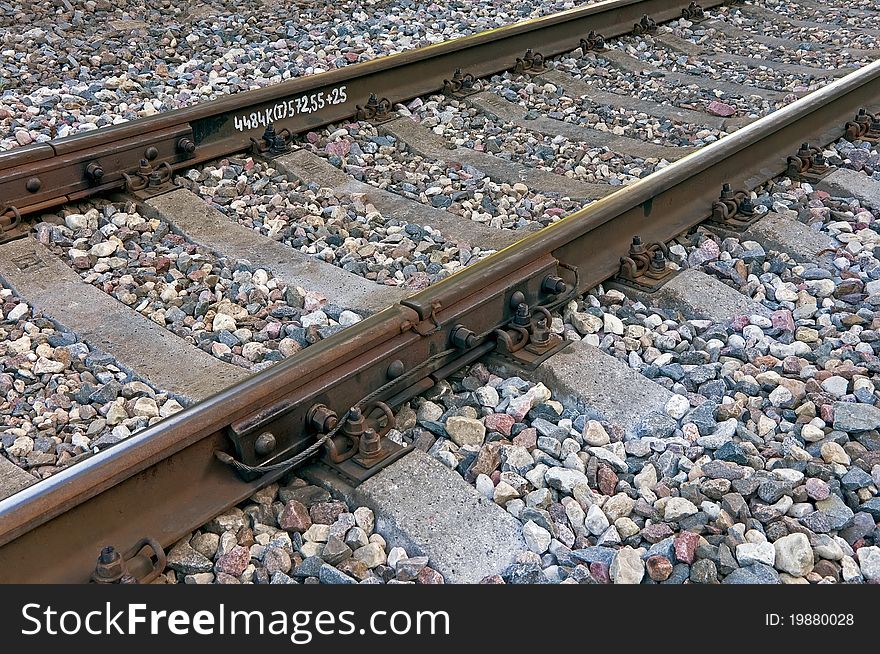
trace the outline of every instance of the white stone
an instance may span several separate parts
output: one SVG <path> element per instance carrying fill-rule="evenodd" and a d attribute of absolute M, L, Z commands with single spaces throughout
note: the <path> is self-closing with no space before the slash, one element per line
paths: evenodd
<path fill-rule="evenodd" d="M 213 332 L 218 332 L 222 330 L 226 330 L 230 332 L 235 331 L 237 327 L 234 317 L 222 313 L 218 313 L 213 317 L 212 328 Z"/>
<path fill-rule="evenodd" d="M 669 521 L 676 521 L 680 519 L 697 513 L 698 509 L 693 503 L 685 498 L 679 497 L 670 497 L 667 501 L 664 507 L 664 520 Z"/>
<path fill-rule="evenodd" d="M 646 463 L 642 469 L 634 478 L 635 487 L 640 490 L 644 488 L 652 491 L 657 484 L 658 478 L 656 469 L 652 463 Z"/>
<path fill-rule="evenodd" d="M 756 542 L 758 543 L 747 542 L 736 546 L 736 556 L 737 560 L 741 566 L 747 566 L 756 563 L 761 563 L 770 566 L 774 565 L 776 556 L 776 552 L 773 544 L 766 542 Z"/>
<path fill-rule="evenodd" d="M 828 378 L 820 384 L 824 390 L 837 398 L 840 398 L 847 394 L 848 382 L 845 378 L 836 375 Z"/>
<path fill-rule="evenodd" d="M 154 399 L 147 397 L 141 397 L 136 400 L 133 408 L 133 412 L 135 416 L 155 417 L 159 416 L 159 409 Z"/>
<path fill-rule="evenodd" d="M 775 565 L 776 569 L 800 577 L 806 576 L 813 569 L 813 552 L 806 534 L 794 533 L 780 538 L 774 542 L 776 557 Z"/>
<path fill-rule="evenodd" d="M 603 533 L 611 525 L 607 517 L 600 507 L 594 504 L 589 507 L 585 521 L 585 527 L 592 535 L 597 536 Z"/>
<path fill-rule="evenodd" d="M 545 529 L 534 522 L 530 520 L 524 526 L 522 530 L 523 537 L 529 550 L 540 555 L 547 551 L 550 545 L 552 539 L 550 533 Z"/>
<path fill-rule="evenodd" d="M 588 486 L 588 479 L 586 475 L 576 470 L 559 467 L 553 467 L 548 469 L 545 475 L 545 480 L 548 486 L 568 494 L 571 494 L 576 486 L 581 485 Z"/>
<path fill-rule="evenodd" d="M 687 397 L 675 393 L 667 402 L 665 406 L 665 412 L 671 417 L 679 421 L 690 409 L 690 403 Z"/>
<path fill-rule="evenodd" d="M 20 302 L 7 313 L 6 320 L 13 322 L 17 321 L 24 317 L 28 313 L 29 309 L 29 305 L 23 302 Z M 28 339 L 28 350 L 30 347 L 30 342 Z"/>
<path fill-rule="evenodd" d="M 609 435 L 600 422 L 593 420 L 588 420 L 585 424 L 582 433 L 584 440 L 588 445 L 598 447 L 606 445 L 610 443 Z"/>
<path fill-rule="evenodd" d="M 603 316 L 603 329 L 607 335 L 607 333 L 612 333 L 618 335 L 623 335 L 625 330 L 623 322 L 617 317 L 612 314 L 606 313 Z"/>
<path fill-rule="evenodd" d="M 617 551 L 610 567 L 610 576 L 614 584 L 639 584 L 644 576 L 645 566 L 639 551 L 635 550 L 631 546 L 627 546 Z"/>
<path fill-rule="evenodd" d="M 490 477 L 484 474 L 479 474 L 475 481 L 476 490 L 482 495 L 488 499 L 493 499 L 494 493 L 494 485 Z"/>
<path fill-rule="evenodd" d="M 116 251 L 118 246 L 118 242 L 113 240 L 96 243 L 90 248 L 89 253 L 90 254 L 97 257 L 108 257 Z"/>
<path fill-rule="evenodd" d="M 448 434 L 453 442 L 460 446 L 479 446 L 483 444 L 485 437 L 486 430 L 485 425 L 478 420 L 461 416 L 450 416 L 447 420 L 445 427 Z"/>

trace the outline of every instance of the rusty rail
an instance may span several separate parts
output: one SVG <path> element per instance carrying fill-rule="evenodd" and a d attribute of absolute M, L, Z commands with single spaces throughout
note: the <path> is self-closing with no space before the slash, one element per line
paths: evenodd
<path fill-rule="evenodd" d="M 474 35 L 305 77 L 94 131 L 0 153 L 0 228 L 13 229 L 13 208 L 24 216 L 125 186 L 127 177 L 141 184 L 150 176 L 137 177 L 144 162 L 157 174 L 188 167 L 250 148 L 253 141 L 260 142 L 270 122 L 278 133 L 298 134 L 369 111 L 371 95 L 391 105 L 443 89 L 458 68 L 479 78 L 513 68 L 529 49 L 546 57 L 574 50 L 591 31 L 610 37 L 629 33 L 645 14 L 658 22 L 680 17 L 691 6 L 689 0 L 610 0 L 586 7 L 578 8 Z M 720 5 L 722 0 L 702 0 L 704 8 Z"/>
<path fill-rule="evenodd" d="M 371 394 L 393 406 L 431 386 L 434 382 L 494 348 L 503 340 L 497 329 L 510 327 L 518 307 L 525 302 L 533 311 L 565 302 L 571 293 L 584 291 L 614 274 L 635 233 L 651 241 L 665 241 L 708 218 L 723 183 L 748 190 L 785 171 L 788 157 L 805 141 L 826 144 L 842 136 L 845 123 L 863 107 L 874 112 L 880 105 L 880 62 L 873 63 L 591 205 L 350 328 L 241 383 L 146 430 L 72 468 L 59 473 L 0 502 L 0 581 L 52 581 L 81 582 L 88 579 L 102 545 L 114 544 L 121 550 L 148 537 L 166 548 L 193 528 L 277 478 L 280 472 L 268 473 L 253 481 L 242 481 L 212 455 L 216 449 L 228 453 L 254 452 L 256 433 L 318 437 L 308 418 L 308 410 L 319 402 L 342 417 L 355 399 Z M 233 447 L 229 427 L 239 421 L 253 421 L 260 429 L 234 436 L 250 442 Z M 285 453 L 273 452 L 257 458 L 257 463 L 274 461 Z"/>

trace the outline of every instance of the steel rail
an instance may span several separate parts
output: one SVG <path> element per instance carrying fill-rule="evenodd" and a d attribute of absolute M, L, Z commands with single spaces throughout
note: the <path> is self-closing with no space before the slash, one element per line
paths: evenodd
<path fill-rule="evenodd" d="M 144 157 L 156 168 L 166 163 L 176 170 L 245 150 L 262 137 L 267 121 L 238 129 L 253 118 L 271 114 L 275 128 L 297 134 L 356 116 L 358 105 L 365 106 L 372 94 L 396 103 L 441 90 L 457 68 L 480 78 L 512 68 L 530 48 L 548 57 L 574 50 L 592 29 L 608 38 L 630 32 L 644 14 L 659 22 L 678 18 L 690 0 L 611 0 L 562 12 L 438 44 L 292 80 L 109 127 L 0 153 L 0 216 L 11 206 L 25 215 L 122 187 Z M 704 8 L 723 4 L 722 0 L 702 0 Z M 310 111 L 317 100 L 326 105 L 316 111 Z M 103 173 L 99 178 L 93 174 L 97 168 Z"/>
<path fill-rule="evenodd" d="M 512 295 L 519 291 L 532 306 L 549 300 L 541 284 L 548 274 L 564 277 L 581 292 L 613 275 L 634 234 L 663 242 L 706 219 L 723 183 L 749 189 L 785 171 L 788 156 L 804 141 L 826 144 L 842 136 L 844 123 L 861 108 L 880 109 L 880 62 L 873 63 L 587 207 L 346 330 L 319 343 L 253 377 L 171 417 L 88 459 L 0 502 L 0 581 L 52 581 L 81 582 L 87 580 L 101 545 L 113 544 L 122 549 L 149 536 L 165 547 L 278 476 L 266 475 L 254 482 L 244 482 L 212 456 L 214 449 L 232 450 L 226 429 L 236 420 L 252 416 L 279 400 L 290 401 L 292 419 L 280 425 L 287 430 L 304 430 L 304 410 L 320 401 L 342 415 L 357 398 L 386 384 L 392 362 L 400 361 L 408 371 L 448 349 L 455 326 L 463 325 L 480 335 L 509 321 Z M 422 389 L 471 360 L 477 347 L 485 349 L 488 340 L 482 339 L 440 360 L 406 383 Z M 406 397 L 406 386 L 389 392 L 388 397 Z"/>

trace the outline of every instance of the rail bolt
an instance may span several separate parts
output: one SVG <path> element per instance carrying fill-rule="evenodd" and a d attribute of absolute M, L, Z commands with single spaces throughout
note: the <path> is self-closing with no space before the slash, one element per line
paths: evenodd
<path fill-rule="evenodd" d="M 338 421 L 338 417 L 336 413 L 323 404 L 314 404 L 309 410 L 306 416 L 307 423 L 320 433 L 326 433 L 336 427 Z"/>
<path fill-rule="evenodd" d="M 509 306 L 511 310 L 515 311 L 519 305 L 525 301 L 525 294 L 521 291 L 515 291 L 511 296 L 509 302 Z"/>
<path fill-rule="evenodd" d="M 396 359 L 390 363 L 388 368 L 386 374 L 389 379 L 395 379 L 401 376 L 405 372 L 405 368 L 404 364 L 401 359 Z"/>
<path fill-rule="evenodd" d="M 151 161 L 156 159 L 159 154 L 158 149 L 154 146 L 150 146 L 144 151 L 144 155 L 147 160 Z"/>
<path fill-rule="evenodd" d="M 113 546 L 107 546 L 102 549 L 98 559 L 97 564 L 92 576 L 92 580 L 96 583 L 105 584 L 110 584 L 115 583 L 122 579 L 126 574 L 126 568 L 122 557 Z"/>
<path fill-rule="evenodd" d="M 177 145 L 178 150 L 188 155 L 192 155 L 196 149 L 196 144 L 190 139 L 185 137 L 178 140 Z"/>
<path fill-rule="evenodd" d="M 381 451 L 381 439 L 375 430 L 371 428 L 367 428 L 360 437 L 359 442 L 358 452 L 361 456 L 366 457 L 374 456 Z"/>
<path fill-rule="evenodd" d="M 451 333 L 450 338 L 452 344 L 456 347 L 462 349 L 466 349 L 472 347 L 476 344 L 477 338 L 475 333 L 461 325 L 457 325 Z"/>
<path fill-rule="evenodd" d="M 734 193 L 729 183 L 724 183 L 722 187 L 720 198 L 722 200 L 734 199 Z"/>
<path fill-rule="evenodd" d="M 542 280 L 542 291 L 549 294 L 558 295 L 565 293 L 567 289 L 567 284 L 560 277 L 549 275 Z"/>
<path fill-rule="evenodd" d="M 661 272 L 665 271 L 666 267 L 666 259 L 663 251 L 659 248 L 653 252 L 653 255 L 649 264 L 650 269 L 655 272 Z"/>
<path fill-rule="evenodd" d="M 95 182 L 99 182 L 103 177 L 105 173 L 101 165 L 97 162 L 93 162 L 87 165 L 86 174 L 91 181 Z"/>
<path fill-rule="evenodd" d="M 41 188 L 42 184 L 41 180 L 37 177 L 30 177 L 26 182 L 26 190 L 29 192 L 34 193 L 38 192 Z"/>
<path fill-rule="evenodd" d="M 513 321 L 515 325 L 527 327 L 531 324 L 531 313 L 529 305 L 524 302 L 517 306 Z"/>
<path fill-rule="evenodd" d="M 273 433 L 267 431 L 260 434 L 256 439 L 254 445 L 254 451 L 259 456 L 265 456 L 273 452 L 277 446 L 277 440 Z"/>

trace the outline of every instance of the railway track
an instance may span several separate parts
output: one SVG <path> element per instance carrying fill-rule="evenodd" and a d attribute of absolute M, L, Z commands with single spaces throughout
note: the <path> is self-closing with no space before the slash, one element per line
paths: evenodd
<path fill-rule="evenodd" d="M 0 502 L 0 577 L 5 581 L 85 581 L 93 575 L 102 546 L 128 553 L 130 574 L 144 577 L 158 553 L 264 488 L 289 487 L 292 472 L 350 502 L 370 504 L 397 540 L 424 552 L 450 580 L 473 580 L 406 511 L 418 512 L 405 497 L 387 498 L 391 491 L 458 468 L 474 487 L 461 484 L 447 501 L 472 508 L 478 534 L 483 520 L 496 520 L 498 543 L 529 548 L 539 561 L 520 560 L 513 574 L 527 580 L 551 553 L 553 569 L 577 567 L 549 538 L 580 554 L 594 579 L 625 577 L 632 561 L 588 560 L 590 547 L 639 544 L 628 531 L 665 523 L 663 511 L 624 522 L 592 531 L 599 502 L 581 499 L 580 532 L 548 519 L 550 505 L 572 507 L 576 473 L 632 512 L 637 471 L 667 479 L 653 454 L 624 444 L 663 432 L 670 425 L 639 421 L 685 399 L 681 420 L 699 388 L 651 381 L 636 331 L 602 303 L 664 308 L 694 330 L 739 321 L 743 335 L 765 324 L 778 343 L 790 347 L 796 325 L 749 285 L 750 272 L 723 266 L 713 234 L 729 249 L 748 244 L 784 253 L 788 268 L 853 242 L 805 228 L 769 197 L 774 190 L 822 186 L 839 190 L 850 172 L 871 209 L 869 174 L 831 169 L 819 153 L 845 136 L 871 150 L 880 98 L 872 10 L 825 11 L 819 3 L 798 3 L 808 17 L 773 14 L 788 30 L 846 30 L 846 67 L 831 68 L 820 45 L 804 56 L 784 54 L 802 41 L 741 25 L 743 16 L 760 21 L 773 9 L 651 0 L 606 2 L 57 141 L 0 153 L 0 194 L 7 207 L 0 275 L 29 311 L 44 313 L 114 359 L 109 365 L 93 354 L 94 380 L 131 379 L 123 399 L 82 397 L 105 408 L 106 442 L 43 464 L 40 482 L 13 475 L 12 493 Z M 821 442 L 822 476 L 844 477 L 843 458 L 870 477 L 877 461 L 869 415 L 851 427 L 816 408 L 850 399 L 873 409 L 873 350 L 869 342 L 842 393 L 811 389 L 821 437 L 800 443 Z M 523 420 L 549 386 L 572 416 L 594 416 L 578 428 L 580 440 L 542 433 L 529 448 L 519 444 L 499 414 Z M 776 540 L 852 528 L 855 513 L 876 517 L 876 479 L 847 483 L 850 518 L 823 531 L 818 509 L 775 532 Z M 778 425 L 754 452 L 789 473 L 772 478 L 790 487 L 761 494 L 748 519 L 771 528 L 757 518 L 788 496 L 805 499 L 791 455 L 773 448 Z M 505 400 L 433 409 L 444 395 L 466 393 L 465 380 L 491 380 L 520 376 L 548 385 L 504 392 Z M 665 435 L 707 453 L 733 441 L 717 411 L 705 433 L 686 434 L 678 423 Z M 732 459 L 701 460 L 665 490 L 696 509 L 716 491 L 686 489 L 691 471 L 709 463 L 752 465 L 748 448 Z M 275 189 L 257 212 L 236 204 L 235 189 Z M 147 309 L 168 278 L 186 290 L 157 312 Z M 423 247 L 398 266 L 385 255 L 410 236 Z M 700 357 L 678 342 L 663 357 L 692 366 Z M 508 552 L 478 566 L 490 575 L 511 563 Z M 423 438 L 403 438 L 414 405 Z M 844 451 L 833 435 L 849 431 L 858 447 Z M 535 463 L 552 469 L 545 483 L 528 477 Z M 287 218 L 297 204 L 313 206 L 298 224 Z M 50 375 L 54 364 L 45 348 L 33 355 Z M 570 460 L 558 451 L 574 443 L 588 454 Z M 681 530 L 715 537 L 715 523 Z M 5 451 L 27 449 L 25 434 L 12 439 Z M 724 395 L 742 388 L 711 391 L 728 416 Z M 736 446 L 754 436 L 743 419 Z M 574 149 L 576 166 L 553 165 Z M 478 540 L 463 546 L 464 556 L 486 547 Z M 391 215 L 375 230 L 368 215 Z M 855 578 L 845 564 L 829 576 Z M 533 402 L 518 416 L 516 396 Z M 10 302 L 6 318 L 26 319 Z M 31 346 L 24 328 L 14 347 Z M 524 448 L 531 465 L 514 463 Z M 741 53 L 759 46 L 764 59 Z M 719 261 L 707 275 L 699 265 Z M 869 528 L 859 544 L 874 542 Z"/>

